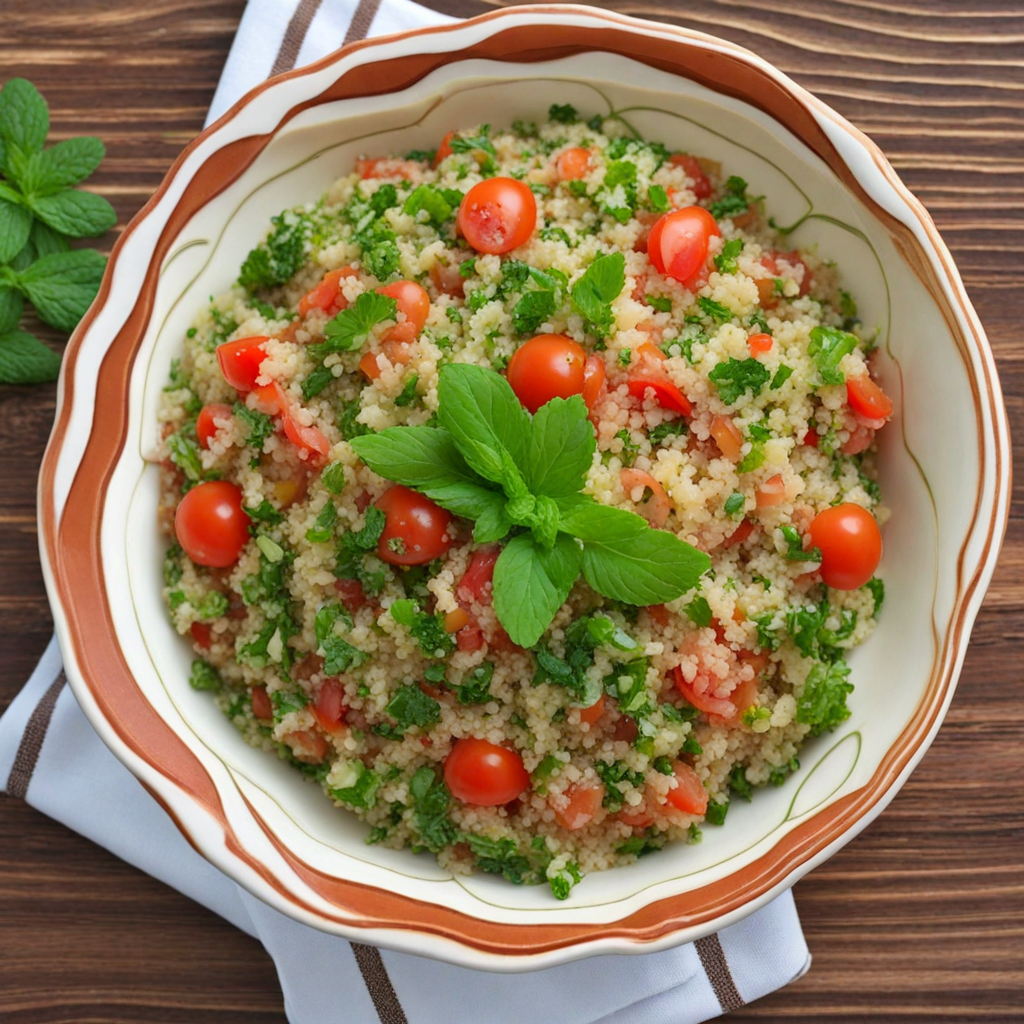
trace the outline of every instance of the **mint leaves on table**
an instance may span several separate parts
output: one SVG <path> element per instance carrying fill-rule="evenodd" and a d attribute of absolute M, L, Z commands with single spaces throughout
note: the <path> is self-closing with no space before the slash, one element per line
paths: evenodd
<path fill-rule="evenodd" d="M 70 138 L 44 149 L 50 125 L 47 105 L 33 85 L 23 78 L 10 79 L 0 91 L 0 383 L 31 384 L 56 379 L 61 357 L 26 331 L 18 329 L 26 300 L 32 304 L 41 320 L 67 333 L 74 329 L 96 295 L 106 262 L 95 250 L 70 250 L 67 238 L 99 236 L 116 223 L 116 214 L 105 198 L 73 188 L 95 170 L 106 153 L 101 140 L 91 137 Z"/>
<path fill-rule="evenodd" d="M 360 458 L 379 475 L 418 491 L 456 515 L 475 521 L 474 539 L 479 543 L 507 540 L 494 568 L 494 609 L 513 642 L 529 648 L 539 641 L 581 573 L 594 590 L 611 599 L 641 606 L 669 601 L 692 589 L 711 565 L 708 557 L 668 532 L 652 529 L 640 515 L 600 504 L 581 491 L 595 451 L 595 439 L 582 398 L 553 399 L 531 416 L 520 403 L 506 379 L 494 371 L 467 364 L 444 364 L 439 373 L 437 426 L 393 427 L 349 441 Z"/>

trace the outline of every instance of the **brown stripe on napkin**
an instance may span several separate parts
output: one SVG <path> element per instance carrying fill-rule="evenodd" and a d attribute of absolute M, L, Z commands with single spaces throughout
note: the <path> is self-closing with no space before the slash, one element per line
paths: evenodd
<path fill-rule="evenodd" d="M 353 942 L 350 944 L 381 1024 L 408 1024 L 407 1019 L 398 999 L 379 951 L 376 947 Z"/>
<path fill-rule="evenodd" d="M 303 42 L 311 24 L 323 0 L 301 0 L 290 21 L 271 70 L 271 76 L 290 70 L 294 67 Z"/>
<path fill-rule="evenodd" d="M 379 8 L 381 0 L 360 0 L 344 40 L 344 45 L 363 38 L 368 34 L 373 20 Z"/>
<path fill-rule="evenodd" d="M 31 714 L 14 760 L 6 788 L 8 794 L 19 799 L 24 799 L 46 735 L 58 696 L 66 681 L 66 677 L 62 668 Z"/>
<path fill-rule="evenodd" d="M 696 940 L 695 945 L 702 965 L 723 1012 L 728 1012 L 746 1004 L 737 989 L 717 933 Z"/>

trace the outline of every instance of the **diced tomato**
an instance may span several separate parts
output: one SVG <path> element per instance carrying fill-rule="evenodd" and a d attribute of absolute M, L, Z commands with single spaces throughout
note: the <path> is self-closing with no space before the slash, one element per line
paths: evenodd
<path fill-rule="evenodd" d="M 442 263 L 436 260 L 429 270 L 431 279 L 438 292 L 453 297 L 462 297 L 464 293 L 464 279 L 460 271 L 460 263 Z"/>
<path fill-rule="evenodd" d="M 643 377 L 637 376 L 630 379 L 627 384 L 629 392 L 633 397 L 641 401 L 646 400 L 648 389 L 652 392 L 657 403 L 662 407 L 679 413 L 685 416 L 691 415 L 693 408 L 692 404 L 676 385 L 667 380 L 649 377 Z"/>
<path fill-rule="evenodd" d="M 501 550 L 498 546 L 478 548 L 473 554 L 469 564 L 457 587 L 457 596 L 460 601 L 468 603 L 475 601 L 486 604 L 492 601 L 494 567 Z"/>
<path fill-rule="evenodd" d="M 757 508 L 764 508 L 773 507 L 785 501 L 786 489 L 782 474 L 776 474 L 756 487 L 755 494 Z"/>
<path fill-rule="evenodd" d="M 771 350 L 774 343 L 773 337 L 769 334 L 765 333 L 757 333 L 748 337 L 747 343 L 749 351 L 755 356 L 766 353 Z"/>
<path fill-rule="evenodd" d="M 209 448 L 210 442 L 219 429 L 215 421 L 225 422 L 230 420 L 232 416 L 232 407 L 224 403 L 216 403 L 203 406 L 198 415 L 196 423 L 196 431 L 200 447 Z"/>
<path fill-rule="evenodd" d="M 656 624 L 662 627 L 667 626 L 670 620 L 669 612 L 663 603 L 654 605 L 646 606 L 646 610 L 648 614 Z"/>
<path fill-rule="evenodd" d="M 713 724 L 730 728 L 738 728 L 742 723 L 742 717 L 744 712 L 757 702 L 757 681 L 756 677 L 750 680 L 744 680 L 737 685 L 728 699 L 735 709 L 730 716 L 720 716 L 716 714 L 709 714 L 709 721 Z M 764 659 L 767 661 L 767 654 Z"/>
<path fill-rule="evenodd" d="M 647 807 L 646 800 L 633 807 L 625 806 L 614 816 L 616 820 L 634 829 L 645 829 L 654 823 L 654 816 Z"/>
<path fill-rule="evenodd" d="M 481 650 L 485 644 L 485 638 L 482 630 L 480 626 L 471 622 L 456 633 L 456 641 L 458 649 L 463 652 L 472 653 Z"/>
<path fill-rule="evenodd" d="M 209 623 L 201 622 L 193 622 L 190 626 L 190 632 L 193 642 L 201 648 L 206 649 L 210 648 L 212 640 L 212 630 Z"/>
<path fill-rule="evenodd" d="M 362 584 L 358 580 L 352 579 L 337 579 L 334 585 L 343 605 L 352 615 L 370 603 L 363 590 Z"/>
<path fill-rule="evenodd" d="M 580 722 L 592 726 L 598 722 L 604 714 L 605 706 L 605 695 L 603 692 L 596 702 L 588 707 L 579 709 L 579 714 Z"/>
<path fill-rule="evenodd" d="M 846 382 L 848 404 L 855 413 L 872 420 L 887 420 L 893 413 L 893 402 L 868 374 L 856 377 L 849 377 Z"/>
<path fill-rule="evenodd" d="M 271 720 L 273 717 L 273 707 L 268 693 L 265 687 L 261 686 L 252 687 L 251 696 L 251 705 L 254 716 L 259 720 Z"/>
<path fill-rule="evenodd" d="M 599 812 L 605 795 L 605 788 L 602 784 L 573 784 L 561 796 L 568 801 L 560 806 L 553 806 L 556 820 L 561 827 L 571 831 L 579 830 L 591 822 Z"/>
<path fill-rule="evenodd" d="M 703 815 L 706 811 L 709 799 L 708 794 L 701 780 L 693 768 L 684 762 L 678 760 L 674 765 L 676 787 L 668 791 L 666 798 L 668 804 L 687 815 Z"/>
<path fill-rule="evenodd" d="M 740 462 L 743 436 L 730 417 L 725 415 L 715 415 L 712 419 L 710 425 L 710 432 L 719 449 L 726 458 L 733 462 Z"/>
<path fill-rule="evenodd" d="M 378 293 L 395 299 L 398 312 L 404 315 L 405 319 L 387 330 L 381 340 L 407 344 L 416 340 L 423 329 L 430 311 L 430 298 L 426 291 L 414 281 L 400 280 L 376 289 Z"/>
<path fill-rule="evenodd" d="M 261 364 L 266 357 L 264 345 L 270 339 L 265 336 L 253 336 L 225 343 L 218 346 L 216 352 L 219 365 L 226 382 L 241 392 L 247 392 L 256 388 Z"/>
<path fill-rule="evenodd" d="M 637 504 L 637 512 L 649 521 L 651 527 L 663 528 L 671 510 L 671 501 L 663 486 L 648 472 L 633 468 L 623 468 L 620 472 L 620 481 L 629 498 Z M 634 496 L 637 489 L 641 492 L 639 498 Z"/>
<path fill-rule="evenodd" d="M 339 680 L 332 678 L 328 678 L 321 684 L 312 707 L 313 713 L 321 727 L 330 732 L 335 732 L 340 728 L 344 721 L 347 710 L 344 703 L 344 690 Z"/>
<path fill-rule="evenodd" d="M 422 165 L 413 161 L 395 158 L 385 157 L 381 158 L 359 159 L 355 161 L 355 170 L 362 179 L 377 178 L 411 180 L 418 174 L 422 172 Z"/>
<path fill-rule="evenodd" d="M 377 354 L 369 351 L 361 356 L 358 366 L 359 370 L 370 380 L 375 380 L 379 378 L 381 371 L 377 361 Z"/>
<path fill-rule="evenodd" d="M 722 546 L 728 548 L 742 543 L 750 536 L 754 529 L 754 523 L 749 519 L 744 519 L 733 533 L 724 541 Z"/>
<path fill-rule="evenodd" d="M 450 130 L 443 138 L 436 152 L 433 163 L 434 168 L 438 166 L 440 162 L 452 154 L 451 140 L 456 134 L 455 130 Z"/>
<path fill-rule="evenodd" d="M 816 430 L 812 428 L 805 433 L 802 439 L 802 444 L 809 447 L 818 448 L 819 436 Z"/>
<path fill-rule="evenodd" d="M 606 376 L 605 363 L 597 356 L 591 355 L 586 358 L 584 366 L 584 380 L 581 395 L 589 411 L 593 422 L 595 414 L 594 410 L 604 388 Z"/>
<path fill-rule="evenodd" d="M 310 764 L 320 764 L 325 758 L 329 749 L 329 744 L 322 734 L 314 730 L 299 730 L 286 734 L 283 738 L 283 742 L 289 746 L 295 759 Z"/>
<path fill-rule="evenodd" d="M 330 450 L 330 443 L 326 436 L 316 426 L 300 424 L 296 416 L 296 409 L 279 383 L 273 380 L 270 384 L 254 388 L 252 393 L 255 399 L 255 408 L 268 415 L 280 417 L 280 425 L 285 435 L 299 450 L 302 457 L 317 460 L 325 458 Z"/>
<path fill-rule="evenodd" d="M 717 697 L 704 691 L 702 692 L 686 680 L 680 667 L 676 667 L 673 671 L 675 687 L 689 703 L 701 711 L 727 719 L 735 713 L 735 706 L 729 699 Z"/>
<path fill-rule="evenodd" d="M 692 181 L 691 189 L 698 200 L 709 198 L 713 192 L 713 186 L 710 179 L 706 174 L 698 158 L 688 154 L 676 153 L 669 157 L 669 164 L 682 168 L 684 172 Z"/>
<path fill-rule="evenodd" d="M 612 732 L 612 738 L 614 741 L 632 743 L 638 734 L 638 727 L 635 720 L 631 717 L 623 714 L 619 718 L 614 724 Z"/>
<path fill-rule="evenodd" d="M 298 311 L 303 318 L 315 308 L 332 317 L 348 306 L 348 302 L 341 290 L 341 280 L 347 277 L 355 276 L 356 272 L 351 266 L 346 266 L 328 272 L 318 284 L 299 300 Z"/>
<path fill-rule="evenodd" d="M 583 179 L 590 170 L 590 150 L 580 147 L 573 147 L 562 152 L 557 159 L 555 165 L 555 171 L 559 179 L 563 181 Z"/>

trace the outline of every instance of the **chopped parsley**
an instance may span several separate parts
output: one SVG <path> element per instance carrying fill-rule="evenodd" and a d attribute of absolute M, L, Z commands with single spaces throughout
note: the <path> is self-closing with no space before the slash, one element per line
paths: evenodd
<path fill-rule="evenodd" d="M 752 200 L 747 194 L 747 182 L 739 176 L 730 176 L 725 183 L 720 198 L 708 205 L 709 212 L 718 220 L 744 212 L 748 209 Z"/>
<path fill-rule="evenodd" d="M 709 378 L 714 384 L 723 403 L 730 405 L 734 404 L 744 392 L 749 391 L 756 397 L 770 379 L 771 373 L 761 362 L 754 358 L 739 360 L 731 357 L 729 360 L 714 367 L 709 374 Z"/>
<path fill-rule="evenodd" d="M 725 242 L 720 253 L 714 257 L 714 263 L 719 272 L 725 274 L 735 274 L 738 270 L 737 258 L 744 248 L 743 240 L 736 238 Z"/>

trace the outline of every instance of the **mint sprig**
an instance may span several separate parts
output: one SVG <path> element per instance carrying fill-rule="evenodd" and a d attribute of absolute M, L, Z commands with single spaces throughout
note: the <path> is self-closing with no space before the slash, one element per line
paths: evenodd
<path fill-rule="evenodd" d="M 32 304 L 41 320 L 67 333 L 74 329 L 96 295 L 106 260 L 93 250 L 70 250 L 67 239 L 101 235 L 116 223 L 116 214 L 107 199 L 73 188 L 96 170 L 105 153 L 103 143 L 95 137 L 70 138 L 44 149 L 50 125 L 46 101 L 26 79 L 12 78 L 0 89 L 0 383 L 34 384 L 57 378 L 61 357 L 19 326 L 26 300 Z"/>
<path fill-rule="evenodd" d="M 710 558 L 668 532 L 652 529 L 641 516 L 602 505 L 581 492 L 595 451 L 595 439 L 582 398 L 553 399 L 531 417 L 500 373 L 467 364 L 447 364 L 440 368 L 438 426 L 394 427 L 349 441 L 360 458 L 379 475 L 417 490 L 455 514 L 475 521 L 474 538 L 478 543 L 502 540 L 512 534 L 499 556 L 494 569 L 494 605 L 497 616 L 513 641 L 527 648 L 536 644 L 569 594 L 581 572 L 591 588 L 609 599 L 639 605 L 663 603 L 691 590 L 710 567 Z"/>

